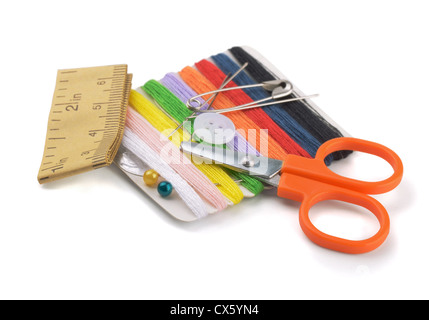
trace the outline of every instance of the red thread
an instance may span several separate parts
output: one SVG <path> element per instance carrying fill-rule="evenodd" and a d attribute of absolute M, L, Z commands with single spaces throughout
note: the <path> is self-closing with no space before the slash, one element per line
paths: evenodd
<path fill-rule="evenodd" d="M 294 154 L 310 158 L 311 156 L 285 132 L 263 111 L 260 109 L 256 108 L 254 109 L 243 110 L 242 112 L 261 128 L 268 130 L 268 134 L 288 153 Z M 207 60 L 202 60 L 195 65 L 201 73 L 216 87 L 220 87 L 226 76 L 217 66 Z M 227 91 L 223 93 L 236 105 L 239 105 L 249 103 L 254 101 L 242 90 L 239 89 L 231 91 Z M 225 87 L 237 87 L 237 85 L 232 81 Z"/>

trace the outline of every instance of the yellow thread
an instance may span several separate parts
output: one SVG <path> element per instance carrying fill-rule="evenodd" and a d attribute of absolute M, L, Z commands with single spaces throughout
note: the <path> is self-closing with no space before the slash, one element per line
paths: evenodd
<path fill-rule="evenodd" d="M 177 127 L 176 123 L 169 118 L 159 109 L 147 99 L 135 90 L 131 90 L 129 101 L 129 104 L 139 113 L 144 117 L 159 131 L 166 136 Z M 239 203 L 243 198 L 243 194 L 236 183 L 229 177 L 223 169 L 216 165 L 207 164 L 201 163 L 203 164 L 195 164 L 198 169 L 202 172 L 214 183 L 218 183 L 217 187 L 225 197 L 235 204 Z M 183 140 L 189 140 L 190 136 L 186 131 L 180 129 L 172 135 L 171 141 L 178 147 Z"/>

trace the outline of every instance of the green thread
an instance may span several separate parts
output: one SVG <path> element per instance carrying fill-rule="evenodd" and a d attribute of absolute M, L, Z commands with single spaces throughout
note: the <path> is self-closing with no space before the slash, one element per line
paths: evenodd
<path fill-rule="evenodd" d="M 148 80 L 141 88 L 148 94 L 173 118 L 180 123 L 184 122 L 192 113 L 180 99 L 176 97 L 173 93 L 164 86 L 155 80 Z M 240 184 L 257 196 L 264 188 L 263 184 L 258 180 L 246 174 L 237 172 L 231 170 L 227 170 L 228 173 L 236 179 L 241 180 Z M 193 130 L 192 125 L 190 127 L 185 129 L 192 134 Z"/>
<path fill-rule="evenodd" d="M 173 93 L 164 86 L 155 80 L 148 80 L 141 88 L 153 98 L 159 104 L 160 104 L 165 111 L 178 122 L 181 123 L 185 122 L 184 126 L 187 131 L 191 134 L 193 133 L 193 124 L 194 118 L 187 120 L 187 119 L 193 112 L 186 107 L 180 99 L 176 97 Z"/>

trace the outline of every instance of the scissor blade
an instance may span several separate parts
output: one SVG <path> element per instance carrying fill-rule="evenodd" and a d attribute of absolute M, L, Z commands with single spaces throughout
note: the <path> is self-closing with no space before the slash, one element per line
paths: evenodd
<path fill-rule="evenodd" d="M 266 179 L 267 180 L 273 178 L 278 173 L 279 173 L 283 165 L 283 161 L 269 158 L 261 156 L 257 156 L 226 149 L 198 143 L 190 142 L 181 142 L 181 148 L 183 152 L 204 160 L 203 163 L 211 163 L 223 165 L 235 171 L 247 173 L 262 180 Z"/>

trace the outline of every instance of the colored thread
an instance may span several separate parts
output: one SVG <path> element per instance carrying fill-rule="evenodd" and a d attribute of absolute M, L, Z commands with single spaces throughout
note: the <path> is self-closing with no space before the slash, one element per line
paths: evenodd
<path fill-rule="evenodd" d="M 313 157 L 314 157 L 321 143 L 310 134 L 298 123 L 289 115 L 285 108 L 280 105 L 272 105 L 261 108 L 262 110 L 268 114 L 283 130 Z M 212 57 L 212 58 L 218 67 L 225 73 L 234 72 L 239 69 L 239 66 L 224 54 L 218 54 Z M 244 90 L 254 101 L 259 100 L 270 96 L 263 88 L 250 88 Z M 256 82 L 249 77 L 245 72 L 240 72 L 233 81 L 238 85 L 254 84 Z M 328 156 L 325 160 L 326 164 L 330 164 L 332 160 L 332 156 Z"/>
<path fill-rule="evenodd" d="M 303 101 L 287 102 L 287 112 L 305 129 L 317 139 L 321 144 L 331 139 L 343 136 L 340 131 L 331 124 L 309 105 Z M 234 47 L 229 50 L 233 55 L 241 64 L 248 63 L 246 70 L 249 75 L 257 82 L 261 82 L 276 79 L 266 67 L 241 47 Z M 334 160 L 338 160 L 347 157 L 352 151 L 336 151 L 333 155 Z M 294 93 L 291 97 L 297 97 Z"/>
<path fill-rule="evenodd" d="M 135 90 L 131 90 L 130 95 L 129 102 L 132 107 L 145 118 L 147 119 L 149 123 L 165 136 L 166 136 L 175 129 L 176 124 L 170 119 L 159 109 Z M 202 172 L 214 183 L 218 184 L 217 187 L 222 194 L 234 204 L 239 203 L 243 198 L 243 194 L 235 182 L 218 166 L 203 163 L 195 165 Z M 178 148 L 183 140 L 189 140 L 190 138 L 189 134 L 180 129 L 172 135 L 171 140 Z"/>
<path fill-rule="evenodd" d="M 197 95 L 198 94 L 194 91 L 176 75 L 172 73 L 168 73 L 160 82 L 185 104 L 189 99 Z M 237 151 L 242 152 L 249 154 L 259 155 L 259 152 L 250 144 L 247 141 L 238 131 L 236 134 L 233 141 L 227 143 L 227 146 L 232 149 Z M 208 106 L 208 104 L 204 104 L 202 108 L 204 111 Z M 198 99 L 202 105 L 205 100 L 198 98 Z"/>
<path fill-rule="evenodd" d="M 132 108 L 128 108 L 126 123 L 127 127 L 132 131 L 163 159 L 174 170 L 185 180 L 209 203 L 216 209 L 220 211 L 227 207 L 227 203 L 221 192 L 216 187 L 189 159 L 183 155 L 180 151 L 172 142 L 165 138 L 162 138 L 160 134 L 148 121 Z"/>
<path fill-rule="evenodd" d="M 303 156 L 310 157 L 307 151 L 306 151 L 293 140 L 289 136 L 286 132 L 285 132 L 260 108 L 256 108 L 243 111 L 246 115 L 256 123 L 260 128 L 264 128 L 268 130 L 269 135 L 273 137 L 286 152 Z M 195 65 L 201 73 L 216 86 L 220 86 L 225 75 L 220 69 L 210 62 L 206 60 L 202 60 Z M 236 105 L 246 104 L 254 101 L 242 90 L 238 89 L 236 90 L 223 92 Z M 232 81 L 225 87 L 236 87 L 237 85 Z"/>
<path fill-rule="evenodd" d="M 173 94 L 165 87 L 155 80 L 148 80 L 141 88 L 153 98 L 169 115 L 175 119 L 180 123 L 184 122 L 193 112 L 187 108 L 180 99 Z"/>
<path fill-rule="evenodd" d="M 287 154 L 275 140 L 263 131 L 245 114 L 241 111 L 225 113 L 234 123 L 237 129 L 241 129 L 248 133 L 250 132 L 254 133 L 256 137 L 256 141 L 252 141 L 253 139 L 248 138 L 248 142 L 255 146 L 256 148 L 262 155 L 277 159 L 284 159 Z M 178 73 L 184 81 L 195 91 L 199 94 L 211 91 L 216 90 L 215 86 L 196 70 L 190 67 L 186 67 Z M 232 107 L 236 105 L 222 93 L 217 96 L 215 101 L 212 105 L 214 109 L 223 109 Z M 265 134 L 265 135 L 261 140 L 261 134 Z"/>
<path fill-rule="evenodd" d="M 207 216 L 208 212 L 206 206 L 203 201 L 190 185 L 183 179 L 163 160 L 143 141 L 128 128 L 126 126 L 125 128 L 121 144 L 125 147 L 145 163 L 153 168 L 164 178 L 168 180 L 172 184 L 179 195 L 198 219 Z"/>
<path fill-rule="evenodd" d="M 184 103 L 165 87 L 161 84 L 154 80 L 150 80 L 142 87 L 159 105 L 175 119 L 179 122 L 183 122 L 192 112 L 188 109 Z M 245 174 L 241 173 L 237 173 L 236 175 L 238 179 L 242 180 L 241 185 L 250 191 L 255 194 L 259 194 L 263 189 L 263 184 L 255 178 L 249 177 Z"/>

